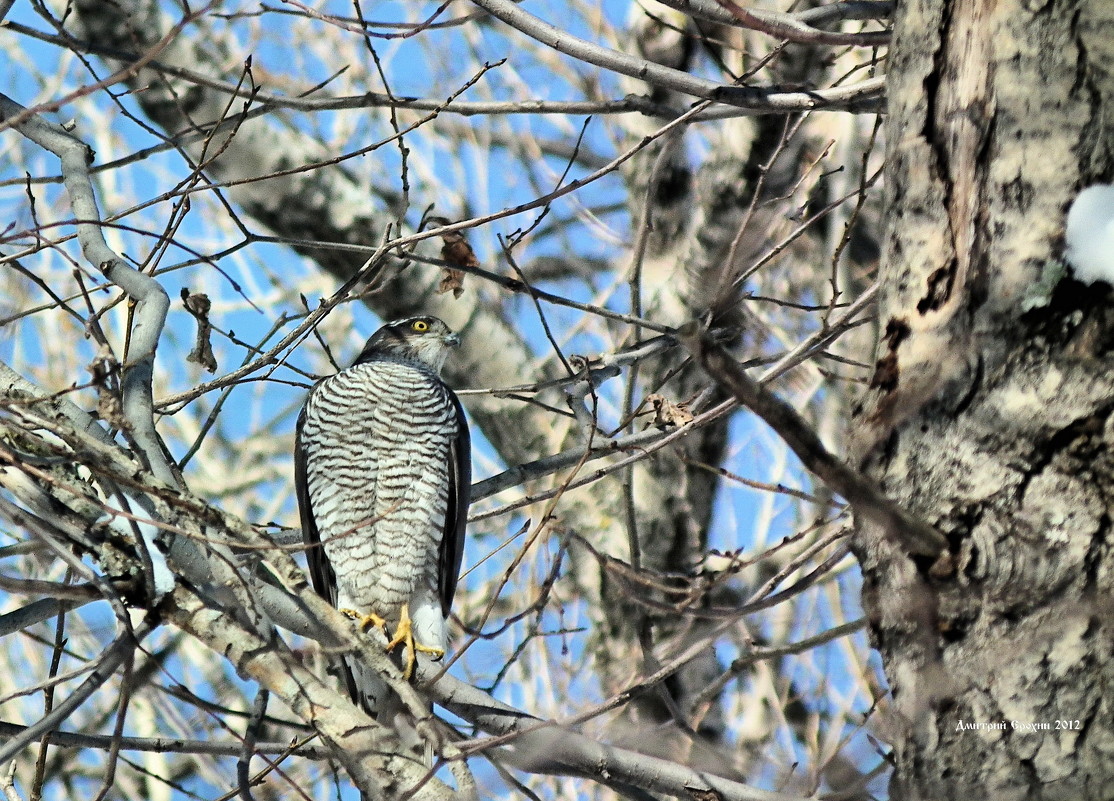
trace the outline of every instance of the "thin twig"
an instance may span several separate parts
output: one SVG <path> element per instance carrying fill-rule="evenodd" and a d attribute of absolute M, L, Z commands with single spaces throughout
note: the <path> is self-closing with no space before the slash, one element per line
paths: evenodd
<path fill-rule="evenodd" d="M 55 747 L 74 748 L 89 748 L 108 751 L 117 740 L 122 751 L 131 751 L 157 753 L 174 753 L 236 757 L 242 752 L 242 744 L 238 742 L 221 742 L 210 740 L 198 740 L 126 737 L 117 738 L 111 735 L 99 735 L 55 730 L 52 734 L 51 742 Z M 293 752 L 302 757 L 313 760 L 323 760 L 332 756 L 328 750 L 319 746 L 273 742 L 256 742 L 254 750 L 255 754 L 281 755 Z M 22 735 L 28 727 L 0 720 L 0 737 L 13 737 Z"/>
<path fill-rule="evenodd" d="M 693 321 L 677 332 L 682 342 L 710 375 L 742 404 L 772 427 L 801 460 L 808 469 L 849 502 L 855 514 L 880 524 L 912 553 L 936 557 L 947 547 L 947 541 L 937 530 L 898 506 L 883 493 L 873 481 L 850 467 L 830 453 L 808 423 L 791 407 L 746 374 L 732 357 Z"/>
<path fill-rule="evenodd" d="M 887 44 L 890 38 L 890 31 L 874 31 L 854 33 L 833 32 L 814 27 L 795 15 L 762 9 L 750 9 L 742 7 L 730 0 L 714 0 L 726 13 L 726 17 L 709 13 L 706 16 L 717 16 L 717 21 L 727 22 L 764 33 L 786 41 L 808 44 L 843 45 L 870 47 Z M 666 0 L 666 4 L 676 7 L 688 5 L 684 0 Z M 701 4 L 701 11 L 708 11 L 707 4 Z"/>
<path fill-rule="evenodd" d="M 180 485 L 180 476 L 167 459 L 163 445 L 155 429 L 152 384 L 155 351 L 164 326 L 169 304 L 167 293 L 157 281 L 135 269 L 110 249 L 104 238 L 89 170 L 93 154 L 87 145 L 60 126 L 49 122 L 0 93 L 0 122 L 10 125 L 30 140 L 59 157 L 63 179 L 75 215 L 79 242 L 88 261 L 102 272 L 108 281 L 120 287 L 135 303 L 136 324 L 130 329 L 134 357 L 125 365 L 122 384 L 123 410 L 138 451 L 158 479 L 171 486 Z"/>
<path fill-rule="evenodd" d="M 30 743 L 55 730 L 104 683 L 114 676 L 117 669 L 134 649 L 142 637 L 151 630 L 145 622 L 135 627 L 134 634 L 124 630 L 99 658 L 97 666 L 90 676 L 48 714 L 10 739 L 0 747 L 0 765 L 12 758 Z"/>
<path fill-rule="evenodd" d="M 3 789 L 6 801 L 23 801 L 19 795 L 15 785 L 15 774 L 18 763 L 17 760 L 11 760 L 8 770 L 4 773 L 4 777 L 0 785 Z"/>
<path fill-rule="evenodd" d="M 267 689 L 261 687 L 257 692 L 251 716 L 246 726 L 240 753 L 237 760 L 236 774 L 239 793 L 243 801 L 255 801 L 251 791 L 250 763 L 252 757 L 256 752 L 258 734 L 264 718 L 269 698 L 269 693 Z"/>
<path fill-rule="evenodd" d="M 580 60 L 648 83 L 654 86 L 725 104 L 747 109 L 757 113 L 779 113 L 819 109 L 835 109 L 856 111 L 877 110 L 883 97 L 884 79 L 874 78 L 852 86 L 793 92 L 787 92 L 768 87 L 747 87 L 722 84 L 589 42 L 536 17 L 511 0 L 472 0 L 478 5 L 506 24 L 545 45 Z"/>

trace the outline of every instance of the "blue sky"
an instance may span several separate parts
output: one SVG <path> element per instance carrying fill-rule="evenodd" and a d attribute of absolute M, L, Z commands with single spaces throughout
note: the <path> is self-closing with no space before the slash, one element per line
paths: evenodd
<path fill-rule="evenodd" d="M 289 302 L 258 311 L 231 285 L 236 282 L 248 298 L 265 297 L 285 286 L 312 284 L 320 291 L 307 297 L 311 305 L 331 287 L 328 281 L 313 283 L 316 267 L 280 245 L 257 243 L 220 260 L 219 271 L 204 263 L 166 272 L 160 279 L 174 303 L 159 369 L 167 380 L 162 393 L 180 391 L 208 378 L 197 366 L 177 360 L 194 339 L 195 323 L 177 301 L 181 289 L 207 292 L 214 300 L 214 324 L 248 343 L 274 342 L 298 322 L 293 319 L 263 340 L 281 314 L 295 317 L 303 311 Z M 529 199 L 537 193 L 525 176 L 493 165 L 481 147 L 462 153 L 437 153 L 436 143 L 414 138 L 413 147 L 423 149 L 437 179 L 464 189 L 446 199 L 444 212 L 488 213 Z M 234 444 L 262 436 L 290 439 L 306 378 L 283 368 L 275 372 L 276 381 L 248 383 L 233 389 L 219 420 L 221 439 Z M 0 53 L 0 71 L 7 93 L 24 104 L 46 100 L 89 78 L 55 47 L 0 30 L 7 43 Z M 802 523 L 800 506 L 786 497 L 727 484 L 718 498 L 708 547 L 723 551 L 753 547 L 757 520 L 773 520 L 770 531 L 791 535 Z M 732 421 L 730 469 L 756 479 L 783 481 L 808 491 L 809 483 L 779 441 L 764 426 L 741 414 Z M 0 214 L 26 228 L 31 222 L 25 187 L 19 184 L 25 169 L 36 176 L 57 174 L 55 161 L 7 132 L 0 143 Z M 77 119 L 77 132 L 96 144 L 100 164 L 159 142 L 106 104 L 98 116 L 77 103 L 56 115 L 55 120 Z M 103 212 L 120 212 L 115 202 L 131 193 L 143 199 L 156 196 L 184 172 L 182 159 L 171 151 L 99 178 Z M 857 598 L 857 573 L 850 569 L 839 579 L 845 590 L 837 595 L 814 590 L 804 612 L 786 625 L 756 618 L 755 630 L 767 636 L 794 640 L 820 632 L 834 620 L 858 617 L 858 609 L 833 610 L 831 598 Z M 855 684 L 840 643 L 811 652 L 807 660 L 788 659 L 786 673 L 802 691 L 821 697 L 824 687 L 852 695 Z M 293 526 L 297 516 L 286 470 L 249 492 L 232 493 L 220 502 L 251 521 Z M 452 56 L 424 72 L 426 52 L 415 40 L 381 44 L 381 55 L 394 66 L 393 92 L 426 96 L 433 79 L 454 67 Z M 199 194 L 175 237 L 204 253 L 215 253 L 234 244 L 237 237 L 212 223 L 225 212 L 213 199 Z M 127 218 L 133 230 L 112 232 L 110 243 L 140 261 L 150 253 L 172 210 L 169 200 Z M 528 620 L 510 627 L 501 640 L 477 644 L 457 668 L 459 675 L 490 681 L 505 656 L 531 634 Z M 55 323 L 43 315 L 0 332 L 0 360 L 29 363 L 43 360 L 43 338 L 51 336 Z M 540 69 L 518 73 L 511 81 L 496 69 L 483 88 L 493 96 L 516 96 L 525 80 L 540 98 L 576 98 L 580 89 L 555 82 L 551 73 Z M 478 534 L 469 543 L 464 565 L 483 563 L 465 581 L 484 587 L 500 578 L 514 552 L 510 548 L 484 561 L 501 536 Z M 337 315 L 351 321 L 333 330 L 347 332 L 329 343 L 343 365 L 380 322 L 361 304 L 348 304 Z M 615 258 L 616 248 L 606 237 L 577 239 L 541 236 L 531 246 L 531 256 L 574 252 L 585 257 Z M 580 202 L 603 206 L 623 200 L 622 188 L 616 178 L 603 180 L 581 196 L 555 204 L 552 216 L 571 215 Z M 591 632 L 574 631 L 537 640 L 558 661 L 575 665 L 582 657 Z M 583 119 L 541 120 L 523 115 L 505 123 L 513 130 L 574 139 Z M 549 349 L 532 303 L 520 298 L 506 303 L 537 354 Z M 289 56 L 280 32 L 247 44 L 260 74 Z M 508 234 L 530 221 L 517 217 L 496 223 L 473 241 L 484 264 L 499 264 L 496 233 Z M 617 142 L 609 121 L 600 118 L 588 124 L 585 146 L 606 156 L 614 154 Z M 587 621 L 576 601 L 541 617 L 543 629 L 583 628 Z M 501 468 L 501 461 L 481 436 L 475 436 L 477 480 Z M 541 287 L 586 302 L 602 288 L 603 278 L 595 285 L 565 281 Z M 241 362 L 245 350 L 220 335 L 213 340 L 222 372 Z M 602 699 L 591 676 L 577 676 L 569 688 L 581 707 Z M 293 365 L 312 372 L 327 368 L 312 340 L 292 357 Z M 552 538 L 540 546 L 545 555 L 515 581 L 536 582 L 558 551 Z M 780 765 L 792 760 L 799 747 L 783 731 L 768 747 Z M 57 185 L 34 186 L 42 210 L 66 208 Z M 87 625 L 109 633 L 113 619 L 103 604 L 82 614 Z M 619 238 L 628 237 L 630 222 L 622 211 L 611 211 L 601 219 Z M 9 19 L 42 29 L 46 27 L 25 2 L 15 4 Z M 586 333 L 570 343 L 574 351 L 592 355 L 607 344 Z M 312 121 L 287 113 L 287 123 L 309 130 L 331 126 L 329 113 Z M 503 46 L 493 27 L 471 46 L 498 54 Z M 90 341 L 74 336 L 75 364 L 86 364 L 95 352 Z M 544 311 L 561 329 L 574 322 L 578 313 L 551 306 Z M 397 151 L 389 147 L 376 155 L 386 175 L 397 175 Z M 527 694 L 508 680 L 497 689 L 511 703 L 525 703 Z M 250 467 L 250 455 L 227 451 L 230 472 Z M 324 79 L 330 70 L 306 58 L 305 80 Z M 626 16 L 626 4 L 608 1 L 600 9 L 613 20 Z M 159 262 L 164 268 L 190 258 L 189 254 L 172 248 Z M 185 436 L 170 436 L 172 452 L 180 458 L 189 444 Z M 615 378 L 603 391 L 617 405 L 623 382 Z M 582 36 L 591 33 L 581 18 L 560 19 Z M 105 319 L 109 330 L 123 330 L 123 316 L 117 312 Z M 505 533 L 516 530 L 523 519 L 513 515 L 501 520 Z M 190 666 L 172 661 L 167 668 L 188 680 Z M 616 291 L 609 301 L 613 308 L 625 310 L 626 294 Z M 551 157 L 544 165 L 555 177 L 565 165 Z M 207 412 L 218 397 L 212 394 L 194 403 Z M 368 136 L 382 132 L 384 123 L 368 119 Z M 123 95 L 118 102 L 139 115 L 133 100 Z M 619 82 L 611 76 L 613 97 L 624 94 Z M 734 648 L 722 646 L 724 662 L 737 655 Z M 337 2 L 332 12 L 350 14 L 350 6 Z M 460 47 L 459 40 L 446 33 L 446 47 Z M 368 17 L 392 10 L 378 3 Z M 76 261 L 78 254 L 71 244 L 63 249 Z M 416 203 L 410 215 L 415 223 L 422 204 Z M 87 374 L 75 374 L 69 381 L 85 381 Z M 47 77 L 36 81 L 29 66 Z M 854 748 L 867 750 L 861 736 Z M 8 254 L 18 243 L 0 247 Z M 60 259 L 43 253 L 34 259 Z M 575 166 L 570 179 L 584 172 Z"/>

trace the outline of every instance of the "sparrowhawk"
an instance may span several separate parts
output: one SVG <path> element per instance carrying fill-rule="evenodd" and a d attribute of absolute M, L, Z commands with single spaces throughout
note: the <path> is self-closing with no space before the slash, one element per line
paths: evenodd
<path fill-rule="evenodd" d="M 351 616 L 381 628 L 389 640 L 388 651 L 404 644 L 406 677 L 411 676 L 417 651 L 443 656 L 447 644 L 446 623 L 459 576 L 470 493 L 470 437 L 459 400 L 440 378 L 441 367 L 459 339 L 440 318 L 421 316 L 387 323 L 370 338 L 352 366 L 318 383 L 311 390 L 296 427 L 295 480 L 310 573 L 316 591 Z M 374 714 L 387 708 L 384 685 L 371 670 L 346 657 L 345 678 L 351 697 Z"/>

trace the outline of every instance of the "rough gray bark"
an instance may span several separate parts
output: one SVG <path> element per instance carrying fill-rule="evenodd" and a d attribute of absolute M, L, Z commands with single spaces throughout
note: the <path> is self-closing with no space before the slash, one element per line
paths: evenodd
<path fill-rule="evenodd" d="M 864 601 L 894 694 L 885 719 L 897 764 L 890 790 L 894 799 L 960 798 L 1023 799 L 1106 798 L 1114 770 L 1114 667 L 1109 606 L 1114 580 L 1110 509 L 1114 499 L 1114 343 L 1109 285 L 1083 286 L 1060 272 L 1062 224 L 1068 203 L 1082 186 L 1114 177 L 1114 6 L 1107 2 L 998 3 L 921 0 L 899 4 L 888 82 L 887 238 L 883 263 L 882 341 L 872 387 L 853 426 L 860 457 L 893 497 L 947 536 L 950 548 L 939 560 L 911 558 L 873 526 L 860 524 L 856 547 L 866 582 Z"/>

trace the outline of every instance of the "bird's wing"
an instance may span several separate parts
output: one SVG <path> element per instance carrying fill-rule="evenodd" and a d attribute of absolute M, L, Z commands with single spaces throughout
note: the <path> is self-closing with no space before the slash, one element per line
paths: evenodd
<path fill-rule="evenodd" d="M 301 521 L 303 540 L 306 546 L 307 561 L 310 575 L 315 591 L 335 606 L 337 601 L 337 588 L 335 574 L 322 545 L 312 508 L 307 477 L 306 450 L 301 440 L 308 406 L 308 401 L 300 415 L 296 426 L 295 467 L 295 486 Z"/>
<path fill-rule="evenodd" d="M 295 486 L 310 576 L 315 591 L 330 602 L 335 608 L 337 601 L 338 589 L 334 570 L 321 544 L 320 535 L 315 519 L 309 494 L 306 457 L 306 450 L 302 442 L 303 428 L 306 418 L 308 406 L 308 400 L 298 419 L 296 429 L 296 443 L 294 452 L 295 470 Z M 364 711 L 374 715 L 376 711 L 368 704 L 369 693 L 362 691 L 348 658 L 339 660 L 340 672 L 349 697 L 360 704 Z"/>
<path fill-rule="evenodd" d="M 471 472 L 470 449 L 470 435 L 467 422 L 461 405 L 455 394 L 449 391 L 450 397 L 455 409 L 457 424 L 457 435 L 450 445 L 448 460 L 448 499 L 439 552 L 439 588 L 443 616 L 448 617 L 458 581 L 464 547 L 467 519 L 470 501 Z"/>

